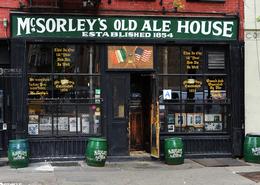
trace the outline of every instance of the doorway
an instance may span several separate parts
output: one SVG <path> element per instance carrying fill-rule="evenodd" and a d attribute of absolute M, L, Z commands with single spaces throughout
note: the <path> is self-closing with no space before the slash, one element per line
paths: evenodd
<path fill-rule="evenodd" d="M 153 73 L 135 72 L 107 72 L 104 85 L 106 90 L 104 104 L 106 108 L 106 112 L 103 119 L 106 120 L 106 129 L 109 148 L 109 156 L 126 156 L 138 151 L 138 153 L 151 153 L 151 137 L 153 137 L 151 133 L 151 127 L 152 119 L 155 114 L 152 113 L 152 108 L 155 103 L 154 99 L 155 95 L 155 79 Z"/>
<path fill-rule="evenodd" d="M 152 79 L 152 75 L 148 74 L 138 73 L 130 73 L 130 88 L 129 111 L 129 148 L 130 152 L 141 151 L 145 152 L 150 153 L 150 126 L 151 120 L 150 109 L 152 101 L 152 85 L 151 87 Z"/>

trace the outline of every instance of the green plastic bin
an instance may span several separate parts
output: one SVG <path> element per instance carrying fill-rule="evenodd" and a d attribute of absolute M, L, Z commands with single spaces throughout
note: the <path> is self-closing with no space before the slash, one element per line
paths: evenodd
<path fill-rule="evenodd" d="M 88 141 L 85 154 L 86 156 L 86 161 L 89 166 L 101 167 L 105 166 L 105 164 L 107 157 L 107 140 L 103 138 L 89 138 Z"/>
<path fill-rule="evenodd" d="M 184 162 L 184 156 L 183 147 L 183 143 L 181 138 L 173 137 L 174 138 L 169 138 L 165 139 L 164 144 L 165 160 L 166 164 L 173 165 L 183 164 Z"/>
<path fill-rule="evenodd" d="M 246 135 L 244 143 L 244 159 L 246 162 L 259 163 L 260 163 L 260 133 L 250 133 Z"/>
<path fill-rule="evenodd" d="M 8 155 L 9 165 L 13 168 L 20 168 L 27 167 L 29 163 L 29 149 L 28 140 L 26 139 L 19 139 L 15 140 L 9 140 L 8 151 Z"/>

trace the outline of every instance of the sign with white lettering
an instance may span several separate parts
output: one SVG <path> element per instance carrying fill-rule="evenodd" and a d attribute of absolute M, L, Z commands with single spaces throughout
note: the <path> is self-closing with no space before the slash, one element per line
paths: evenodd
<path fill-rule="evenodd" d="M 238 22 L 236 18 L 207 18 L 195 17 L 191 18 L 175 17 L 133 17 L 135 16 L 129 17 L 104 16 L 96 17 L 89 16 L 55 15 L 41 15 L 19 14 L 12 14 L 11 18 L 12 28 L 11 32 L 13 38 L 28 37 L 57 38 L 74 38 L 97 39 L 126 39 L 163 40 L 167 41 L 179 39 L 186 40 L 237 40 L 237 32 Z"/>

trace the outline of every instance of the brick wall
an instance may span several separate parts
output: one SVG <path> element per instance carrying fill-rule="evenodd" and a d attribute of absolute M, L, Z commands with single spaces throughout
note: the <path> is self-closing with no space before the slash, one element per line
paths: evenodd
<path fill-rule="evenodd" d="M 13 10 L 18 9 L 20 7 L 19 0 L 1 0 L 0 3 L 0 39 L 10 38 L 10 11 Z M 4 18 L 6 18 L 8 21 L 8 27 L 6 28 L 4 28 L 3 23 Z M 20 0 L 21 3 L 27 4 L 27 0 Z"/>
<path fill-rule="evenodd" d="M 233 15 L 238 15 L 240 18 L 240 32 L 239 36 L 240 40 L 243 40 L 244 10 L 243 0 L 228 0 L 224 3 L 209 3 L 187 2 L 183 0 L 184 9 L 180 10 L 179 9 L 177 13 L 173 13 L 173 0 L 161 0 L 164 2 L 160 6 L 160 0 L 111 0 L 110 4 L 107 2 L 110 0 L 101 0 L 101 3 L 98 9 L 100 11 L 95 11 L 94 14 L 105 14 L 128 15 L 163 15 L 163 7 L 165 10 L 165 15 L 182 16 L 223 16 L 224 14 Z M 20 8 L 19 0 L 10 0 L 4 0 L 4 2 L 0 2 L 0 21 L 5 17 L 9 19 L 9 10 Z M 80 11 L 87 14 L 92 13 L 86 8 L 82 8 L 82 0 L 76 0 L 72 1 L 68 0 L 64 0 L 63 7 L 66 10 L 72 12 Z M 57 0 L 33 0 L 35 6 L 44 6 L 45 8 L 48 6 L 54 6 Z M 7 30 L 3 29 L 2 22 L 0 22 L 0 38 L 9 37 L 9 25 Z M 29 0 L 20 0 L 22 2 L 28 7 Z"/>

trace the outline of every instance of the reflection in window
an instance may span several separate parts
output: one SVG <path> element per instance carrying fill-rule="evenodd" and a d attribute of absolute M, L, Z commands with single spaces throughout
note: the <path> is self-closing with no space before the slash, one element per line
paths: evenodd
<path fill-rule="evenodd" d="M 28 71 L 31 73 L 35 72 L 40 73 L 42 72 L 45 73 L 51 72 L 52 68 L 52 48 L 50 45 L 42 44 L 31 44 L 30 46 L 29 44 L 28 55 Z"/>
<path fill-rule="evenodd" d="M 165 74 L 174 73 L 180 73 L 180 64 L 179 66 L 180 60 L 180 48 L 175 46 L 170 46 L 172 47 L 160 47 L 158 53 L 158 57 L 160 62 L 158 65 L 159 69 L 159 73 Z"/>
<path fill-rule="evenodd" d="M 91 99 L 96 98 L 94 97 L 99 94 L 96 93 L 96 90 L 100 88 L 100 78 L 97 76 L 79 76 L 78 78 L 77 93 L 77 97 L 80 98 L 89 98 Z"/>

